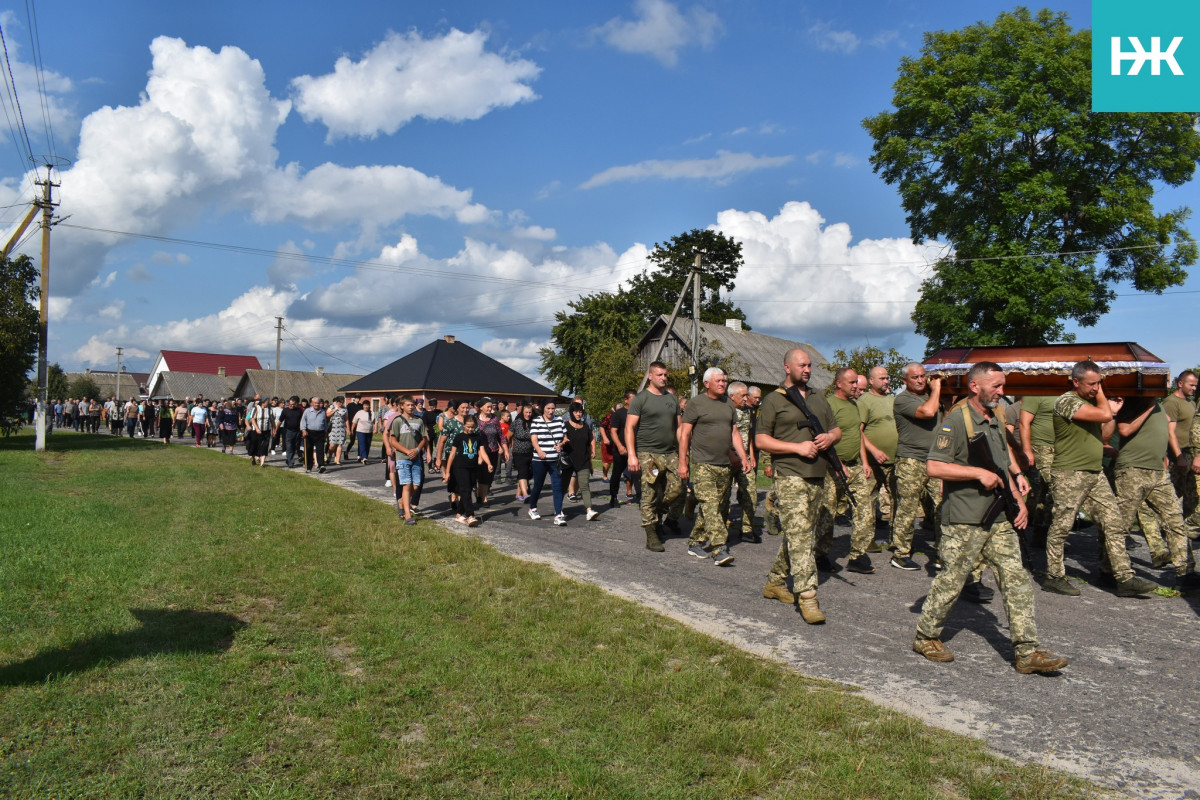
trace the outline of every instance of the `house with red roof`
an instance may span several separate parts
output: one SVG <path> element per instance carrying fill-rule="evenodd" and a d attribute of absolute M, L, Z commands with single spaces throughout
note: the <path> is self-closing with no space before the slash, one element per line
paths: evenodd
<path fill-rule="evenodd" d="M 150 372 L 148 387 L 155 386 L 161 373 L 173 372 L 207 374 L 236 379 L 240 378 L 247 369 L 263 369 L 257 357 L 245 355 L 206 353 L 169 350 L 162 350 L 157 356 Z"/>

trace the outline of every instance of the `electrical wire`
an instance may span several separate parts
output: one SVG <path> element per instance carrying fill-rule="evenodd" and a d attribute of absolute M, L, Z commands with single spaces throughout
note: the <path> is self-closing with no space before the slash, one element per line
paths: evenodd
<path fill-rule="evenodd" d="M 32 58 L 39 91 L 39 97 L 46 137 L 48 152 L 54 160 L 58 160 L 56 145 L 54 137 L 44 70 L 44 64 L 41 54 L 40 40 L 38 35 L 36 13 L 33 0 L 26 0 L 26 15 L 30 36 Z"/>

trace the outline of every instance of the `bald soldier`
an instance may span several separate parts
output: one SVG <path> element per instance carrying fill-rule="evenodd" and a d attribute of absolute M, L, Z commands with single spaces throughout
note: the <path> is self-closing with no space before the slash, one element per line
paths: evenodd
<path fill-rule="evenodd" d="M 872 472 L 870 505 L 873 510 L 878 502 L 881 507 L 881 519 L 889 523 L 893 518 L 893 507 L 895 495 L 895 467 L 897 439 L 894 411 L 894 399 L 890 390 L 890 380 L 886 367 L 876 366 L 870 369 L 868 375 L 868 390 L 857 399 L 864 447 L 868 458 L 867 464 Z M 881 552 L 883 547 L 873 543 L 868 552 Z"/>
<path fill-rule="evenodd" d="M 836 570 L 829 557 L 838 505 L 848 492 L 853 501 L 851 509 L 853 523 L 847 569 L 862 574 L 869 574 L 875 571 L 867 552 L 872 541 L 874 529 L 874 511 L 870 503 L 870 468 L 867 464 L 861 429 L 860 414 L 854 398 L 857 393 L 856 385 L 859 377 L 853 368 L 843 367 L 835 373 L 835 392 L 828 400 L 842 436 L 834 448 L 845 468 L 845 484 L 831 476 L 826 478 L 823 490 L 816 545 L 817 568 L 832 572 Z M 825 567 L 821 563 L 822 558 L 828 563 Z"/>
<path fill-rule="evenodd" d="M 940 501 L 941 487 L 936 477 L 927 474 L 925 463 L 941 420 L 941 377 L 927 378 L 925 368 L 920 363 L 910 362 L 903 370 L 904 390 L 893 399 L 897 436 L 896 487 L 897 504 L 893 522 L 892 545 L 894 553 L 889 565 L 900 569 L 914 571 L 920 568 L 911 558 L 914 535 L 914 524 L 918 510 L 924 506 L 925 521 L 932 524 L 937 535 L 937 507 Z"/>
<path fill-rule="evenodd" d="M 809 355 L 802 348 L 794 348 L 785 353 L 783 385 L 764 398 L 758 417 L 755 444 L 759 450 L 771 454 L 775 493 L 779 507 L 783 541 L 776 559 L 769 572 L 763 592 L 764 597 L 790 603 L 798 602 L 805 623 L 818 624 L 826 620 L 818 605 L 814 540 L 821 494 L 827 471 L 827 463 L 821 456 L 822 452 L 836 445 L 841 436 L 829 405 L 820 392 L 808 389 L 812 366 Z M 789 388 L 799 393 L 799 399 L 825 430 L 818 434 L 803 409 L 789 397 Z M 788 591 L 786 581 L 790 574 L 794 591 Z"/>

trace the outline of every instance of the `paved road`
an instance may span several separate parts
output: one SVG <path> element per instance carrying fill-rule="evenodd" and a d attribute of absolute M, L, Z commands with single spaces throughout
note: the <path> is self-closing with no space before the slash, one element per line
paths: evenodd
<path fill-rule="evenodd" d="M 1003 755 L 1076 773 L 1136 798 L 1200 798 L 1200 597 L 1125 599 L 1086 584 L 1075 598 L 1035 591 L 1041 644 L 1071 658 L 1071 665 L 1059 676 L 1017 675 L 1000 598 L 984 606 L 959 601 L 943 637 L 956 656 L 952 664 L 933 664 L 909 649 L 932 571 L 906 572 L 888 567 L 883 555 L 874 555 L 877 573 L 822 575 L 819 597 L 829 622 L 822 626 L 805 626 L 796 609 L 760 597 L 765 574 L 778 549 L 778 538 L 765 536 L 762 544 L 734 544 L 735 563 L 722 568 L 686 555 L 686 538 L 669 539 L 662 555 L 645 550 L 636 507 L 603 508 L 600 518 L 585 523 L 581 506 L 567 506 L 569 525 L 552 527 L 549 498 L 542 499 L 543 520 L 534 523 L 514 501 L 512 484 L 499 484 L 481 526 L 469 531 L 509 555 L 550 565 L 567 576 L 590 582 L 754 653 L 786 662 L 803 674 L 860 686 L 871 699 L 917 716 L 934 725 L 981 738 Z M 379 464 L 334 467 L 320 478 L 381 500 L 391 501 Z M 1095 528 L 1072 534 L 1067 550 L 1069 575 L 1088 578 L 1097 575 Z M 428 486 L 422 505 L 428 517 L 461 534 L 468 530 L 452 521 L 440 479 Z M 1157 579 L 1144 543 L 1130 553 L 1138 574 Z M 833 555 L 844 565 L 850 530 L 840 525 Z M 996 588 L 990 571 L 984 581 Z"/>

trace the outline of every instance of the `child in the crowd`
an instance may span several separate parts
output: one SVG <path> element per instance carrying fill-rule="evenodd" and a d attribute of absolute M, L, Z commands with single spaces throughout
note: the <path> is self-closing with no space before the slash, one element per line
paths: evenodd
<path fill-rule="evenodd" d="M 443 469 L 443 480 L 452 484 L 457 496 L 457 521 L 470 527 L 477 525 L 479 521 L 474 515 L 473 495 L 478 472 L 481 464 L 490 470 L 491 464 L 486 451 L 482 446 L 481 439 L 477 429 L 477 420 L 468 414 L 462 421 L 463 431 L 456 434 L 451 444 L 449 455 Z"/>

